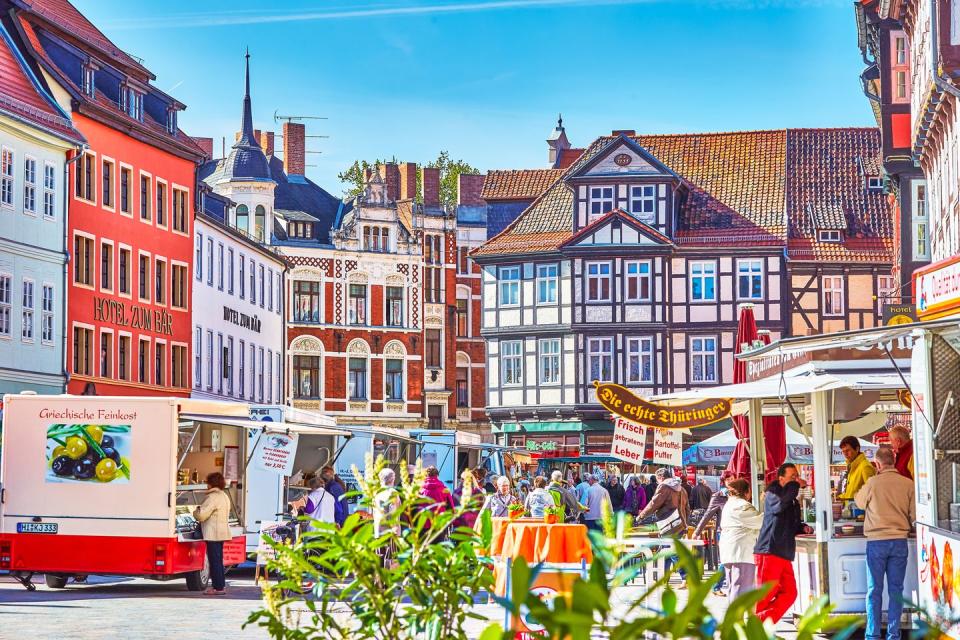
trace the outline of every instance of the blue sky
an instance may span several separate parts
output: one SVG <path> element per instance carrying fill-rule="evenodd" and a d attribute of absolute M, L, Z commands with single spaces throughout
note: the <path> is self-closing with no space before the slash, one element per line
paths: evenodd
<path fill-rule="evenodd" d="M 189 106 L 180 123 L 190 134 L 232 139 L 240 120 L 244 47 L 250 45 L 255 126 L 280 131 L 273 113 L 328 117 L 308 124 L 308 134 L 331 136 L 308 141 L 309 148 L 323 153 L 309 156 L 309 176 L 332 191 L 340 190 L 336 174 L 356 158 L 428 161 L 443 149 L 481 169 L 545 166 L 546 139 L 560 111 L 573 144 L 582 145 L 615 128 L 657 133 L 875 124 L 857 77 L 862 68 L 851 0 L 421 0 L 340 0 L 274 3 L 276 10 L 251 0 L 73 1 L 120 47 L 141 58 L 157 77 L 157 85 Z"/>

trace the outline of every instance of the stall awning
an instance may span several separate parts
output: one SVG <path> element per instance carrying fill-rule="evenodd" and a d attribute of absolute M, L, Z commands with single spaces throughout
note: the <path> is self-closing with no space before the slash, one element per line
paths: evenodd
<path fill-rule="evenodd" d="M 348 436 L 351 432 L 341 429 L 293 423 L 277 422 L 266 422 L 227 416 L 205 414 L 181 413 L 179 416 L 181 421 L 201 422 L 205 423 L 236 427 L 254 431 L 259 430 L 266 430 L 273 433 L 292 433 L 314 435 Z"/>
<path fill-rule="evenodd" d="M 542 433 L 575 432 L 605 430 L 613 431 L 613 423 L 609 420 L 571 420 L 569 421 L 528 421 L 500 423 L 499 427 L 494 423 L 493 429 L 494 433 Z"/>
<path fill-rule="evenodd" d="M 419 440 L 410 436 L 409 434 L 400 429 L 370 425 L 356 426 L 350 425 L 342 427 L 339 435 L 350 436 L 360 434 L 391 438 L 405 442 L 420 444 Z"/>

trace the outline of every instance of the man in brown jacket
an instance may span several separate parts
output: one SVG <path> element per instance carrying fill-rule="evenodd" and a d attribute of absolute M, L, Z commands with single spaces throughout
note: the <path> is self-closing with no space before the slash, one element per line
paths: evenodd
<path fill-rule="evenodd" d="M 866 556 L 868 570 L 867 581 L 867 620 L 865 636 L 866 640 L 881 640 L 880 630 L 884 577 L 886 577 L 888 593 L 888 615 L 887 640 L 900 640 L 900 621 L 903 605 L 903 584 L 909 555 L 907 539 L 915 518 L 915 492 L 914 483 L 899 473 L 895 465 L 895 455 L 889 447 L 878 448 L 875 459 L 880 471 L 876 476 L 869 478 L 855 496 L 855 504 L 866 511 L 864 533 L 867 539 Z"/>

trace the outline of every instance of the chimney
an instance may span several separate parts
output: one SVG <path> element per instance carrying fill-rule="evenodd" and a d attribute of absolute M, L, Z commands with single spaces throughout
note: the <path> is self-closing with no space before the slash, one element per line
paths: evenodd
<path fill-rule="evenodd" d="M 289 122 L 283 123 L 283 138 L 284 170 L 289 175 L 305 175 L 305 125 L 301 123 Z"/>
<path fill-rule="evenodd" d="M 625 130 L 612 130 L 612 137 L 617 137 L 621 135 L 628 136 L 628 137 L 632 136 L 636 136 L 636 131 L 627 129 Z"/>
<path fill-rule="evenodd" d="M 260 142 L 265 155 L 269 156 L 274 155 L 275 149 L 275 134 L 271 131 L 263 132 Z"/>
<path fill-rule="evenodd" d="M 440 206 L 440 172 L 439 168 L 424 167 L 422 170 L 422 199 L 424 207 L 431 207 L 435 208 Z"/>
<path fill-rule="evenodd" d="M 203 150 L 205 159 L 209 160 L 213 158 L 213 146 L 214 142 L 213 138 L 203 137 L 193 137 L 192 140 Z"/>
<path fill-rule="evenodd" d="M 400 169 L 396 163 L 389 162 L 380 165 L 380 174 L 386 186 L 386 194 L 388 202 L 394 202 L 400 198 Z"/>
<path fill-rule="evenodd" d="M 404 162 L 399 165 L 400 185 L 400 200 L 410 200 L 415 199 L 416 195 L 417 171 L 417 167 L 416 163 L 408 162 Z"/>
<path fill-rule="evenodd" d="M 461 174 L 458 177 L 458 204 L 470 206 L 483 205 L 485 204 L 481 197 L 485 176 L 477 174 Z"/>
<path fill-rule="evenodd" d="M 255 129 L 253 133 L 254 137 L 254 139 L 256 142 L 258 146 L 263 147 L 262 140 L 262 134 L 261 130 L 257 130 Z"/>

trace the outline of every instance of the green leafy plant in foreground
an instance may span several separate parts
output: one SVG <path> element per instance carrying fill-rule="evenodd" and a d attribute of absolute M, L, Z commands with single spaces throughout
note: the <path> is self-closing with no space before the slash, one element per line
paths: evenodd
<path fill-rule="evenodd" d="M 266 568 L 280 579 L 275 582 L 263 582 L 264 608 L 251 614 L 245 626 L 253 624 L 263 627 L 277 640 L 348 639 L 389 639 L 467 640 L 463 626 L 467 619 L 481 617 L 471 611 L 475 594 L 492 588 L 492 572 L 477 552 L 483 546 L 489 547 L 489 532 L 485 541 L 470 528 L 453 528 L 453 524 L 466 510 L 462 507 L 437 514 L 420 495 L 425 474 L 418 464 L 412 480 L 401 474 L 402 482 L 394 491 L 381 485 L 377 476 L 387 463 L 381 457 L 374 463 L 368 459 L 366 473 L 360 484 L 361 505 L 377 513 L 379 504 L 391 503 L 391 509 L 381 509 L 379 536 L 373 520 L 358 513 L 349 516 L 342 528 L 313 521 L 314 530 L 304 534 L 295 545 L 273 544 L 277 556 Z M 463 504 L 475 504 L 471 480 L 465 480 Z M 305 580 L 316 584 L 308 593 L 302 593 Z M 480 531 L 491 530 L 488 517 Z"/>

